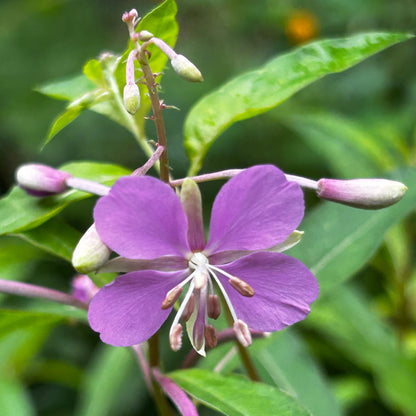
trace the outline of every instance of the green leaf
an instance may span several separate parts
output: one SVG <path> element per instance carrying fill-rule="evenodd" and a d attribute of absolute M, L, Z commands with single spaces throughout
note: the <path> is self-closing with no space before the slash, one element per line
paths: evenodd
<path fill-rule="evenodd" d="M 276 106 L 309 84 L 329 74 L 342 71 L 362 61 L 368 57 L 390 46 L 410 38 L 412 35 L 396 33 L 367 33 L 346 38 L 323 40 L 312 43 L 276 58 L 260 68 L 237 77 L 210 94 L 202 98 L 191 110 L 185 122 L 184 132 L 185 136 L 185 147 L 191 162 L 190 175 L 194 174 L 200 169 L 203 159 L 211 145 L 220 134 L 234 122 L 252 117 L 267 111 Z"/>
<path fill-rule="evenodd" d="M 60 195 L 42 198 L 30 197 L 25 191 L 15 186 L 8 195 L 0 200 L 0 235 L 11 233 L 19 233 L 29 230 L 38 226 L 55 216 L 71 203 L 90 197 L 91 195 L 87 193 L 73 190 L 68 191 Z M 110 186 L 117 178 L 127 175 L 131 172 L 119 166 L 94 162 L 74 162 L 62 166 L 61 169 L 70 173 L 77 177 L 91 180 L 105 184 Z"/>
<path fill-rule="evenodd" d="M 102 416 L 120 414 L 116 409 L 122 405 L 124 411 L 126 405 L 122 397 L 122 393 L 125 388 L 125 382 L 130 380 L 129 376 L 132 369 L 136 370 L 135 379 L 139 381 L 140 385 L 136 386 L 135 397 L 142 395 L 145 388 L 143 379 L 139 375 L 139 369 L 134 361 L 132 352 L 125 348 L 116 348 L 105 345 L 101 345 L 99 350 L 95 357 L 94 361 L 86 372 L 84 382 L 80 390 L 80 399 L 75 416 Z"/>
<path fill-rule="evenodd" d="M 416 168 L 408 168 L 392 174 L 392 179 L 403 182 L 409 188 L 402 200 L 393 206 L 377 211 L 371 211 L 355 209 L 331 202 L 325 202 L 309 214 L 299 228 L 305 232 L 301 244 L 290 250 L 290 255 L 296 257 L 309 267 L 318 279 L 320 287 L 320 296 L 327 294 L 331 289 L 353 276 L 371 257 L 382 242 L 384 235 L 391 226 L 401 220 L 416 207 Z"/>
<path fill-rule="evenodd" d="M 16 380 L 7 379 L 1 376 L 0 377 L 0 407 L 2 416 L 35 416 L 36 412 L 31 401 L 29 393 L 25 391 L 24 386 Z"/>
<path fill-rule="evenodd" d="M 101 62 L 95 59 L 93 59 L 89 61 L 84 65 L 83 72 L 87 78 L 97 86 L 100 87 L 104 87 L 106 86 L 106 82 L 104 73 Z"/>
<path fill-rule="evenodd" d="M 51 254 L 69 261 L 71 261 L 73 251 L 81 236 L 81 234 L 76 230 L 63 221 L 58 219 L 52 219 L 39 227 L 20 233 L 14 234 L 33 245 Z"/>
<path fill-rule="evenodd" d="M 59 100 L 63 100 L 72 101 L 85 94 L 94 90 L 95 88 L 94 84 L 84 75 L 80 75 L 67 79 L 54 82 L 39 86 L 34 90 L 40 93 Z"/>
<path fill-rule="evenodd" d="M 55 120 L 53 121 L 51 126 L 49 130 L 47 138 L 43 146 L 47 144 L 58 132 L 64 128 L 80 115 L 83 110 L 84 109 L 80 107 L 68 108 L 64 113 L 59 114 Z"/>
<path fill-rule="evenodd" d="M 416 414 L 416 402 L 414 398 L 414 389 L 416 377 L 416 362 L 402 353 L 397 346 L 396 337 L 392 330 L 385 325 L 371 309 L 368 302 L 358 290 L 354 290 L 344 285 L 329 296 L 319 301 L 308 318 L 307 323 L 324 334 L 326 341 L 330 341 L 336 344 L 337 348 L 346 353 L 349 360 L 355 362 L 372 373 L 375 379 L 376 385 L 380 391 L 380 396 L 395 408 L 399 408 L 406 414 Z"/>
<path fill-rule="evenodd" d="M 309 353 L 307 346 L 303 341 L 294 331 L 287 330 L 272 335 L 272 340 L 263 348 L 256 348 L 252 355 L 256 363 L 263 381 L 270 380 L 270 384 L 275 385 L 292 395 L 315 416 L 325 416 L 329 415 L 334 416 L 341 415 L 340 409 L 330 388 L 317 364 Z"/>
<path fill-rule="evenodd" d="M 290 114 L 279 115 L 278 119 L 298 133 L 303 140 L 308 144 L 321 156 L 325 159 L 330 169 L 336 176 L 347 178 L 376 176 L 399 165 L 405 165 L 405 158 L 395 149 L 389 148 L 390 143 L 382 136 L 370 132 L 367 126 L 332 113 L 313 113 L 301 111 Z"/>
<path fill-rule="evenodd" d="M 172 372 L 168 376 L 171 378 L 181 387 L 197 400 L 208 406 L 229 416 L 260 416 L 269 415 L 290 416 L 311 415 L 308 411 L 299 405 L 294 398 L 274 387 L 260 383 L 255 383 L 238 376 L 225 376 L 220 374 L 198 369 Z"/>

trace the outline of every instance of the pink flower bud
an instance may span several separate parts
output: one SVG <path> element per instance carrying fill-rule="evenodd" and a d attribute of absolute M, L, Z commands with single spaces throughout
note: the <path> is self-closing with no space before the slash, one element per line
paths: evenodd
<path fill-rule="evenodd" d="M 124 86 L 123 96 L 124 104 L 126 109 L 129 113 L 133 115 L 136 113 L 140 106 L 140 92 L 138 86 L 135 84 L 128 84 Z"/>
<path fill-rule="evenodd" d="M 67 179 L 73 176 L 71 174 L 40 164 L 27 164 L 20 166 L 16 172 L 16 180 L 19 186 L 31 195 L 42 197 L 61 193 L 68 189 L 66 182 Z"/>
<path fill-rule="evenodd" d="M 203 80 L 201 73 L 197 67 L 183 55 L 178 54 L 171 60 L 171 64 L 176 73 L 186 80 L 193 82 L 202 82 Z"/>
<path fill-rule="evenodd" d="M 99 289 L 87 275 L 80 274 L 74 277 L 72 281 L 72 295 L 80 301 L 85 303 L 89 303 L 93 296 L 97 293 Z"/>
<path fill-rule="evenodd" d="M 397 202 L 402 198 L 408 188 L 400 182 L 382 179 L 358 179 L 348 180 L 320 179 L 318 182 L 318 189 L 317 193 L 319 197 L 328 200 L 359 208 L 368 209 L 380 209 L 391 205 Z"/>

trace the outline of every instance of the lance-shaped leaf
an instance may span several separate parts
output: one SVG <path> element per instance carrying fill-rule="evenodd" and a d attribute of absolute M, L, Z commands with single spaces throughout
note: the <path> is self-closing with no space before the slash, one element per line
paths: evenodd
<path fill-rule="evenodd" d="M 278 57 L 260 68 L 237 77 L 201 99 L 191 110 L 186 120 L 184 129 L 186 150 L 191 161 L 190 175 L 194 174 L 200 169 L 203 160 L 208 150 L 217 137 L 234 122 L 252 117 L 267 111 L 276 106 L 309 84 L 329 74 L 342 71 L 362 61 L 368 57 L 392 45 L 410 38 L 412 35 L 396 33 L 366 33 L 347 38 L 334 39 L 315 42 Z"/>
<path fill-rule="evenodd" d="M 204 370 L 195 369 L 178 371 L 168 374 L 175 382 L 192 396 L 207 406 L 212 408 L 228 416 L 261 416 L 268 415 L 291 416 L 310 416 L 310 412 L 301 406 L 293 397 L 274 387 L 260 383 L 255 383 L 238 376 L 226 376 Z"/>

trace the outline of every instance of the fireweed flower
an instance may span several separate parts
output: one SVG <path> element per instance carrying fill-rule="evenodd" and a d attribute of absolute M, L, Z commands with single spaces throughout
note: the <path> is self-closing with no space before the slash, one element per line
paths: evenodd
<path fill-rule="evenodd" d="M 217 195 L 212 210 L 209 240 L 205 242 L 199 189 L 195 183 L 189 180 L 182 185 L 181 200 L 168 185 L 153 177 L 123 177 L 116 182 L 108 195 L 98 201 L 94 211 L 95 226 L 100 237 L 106 245 L 121 256 L 109 261 L 105 271 L 127 272 L 99 290 L 91 302 L 88 315 L 91 327 L 100 334 L 103 342 L 117 346 L 129 346 L 143 342 L 153 335 L 167 318 L 176 301 L 181 300 L 170 330 L 170 342 L 172 349 L 177 350 L 181 345 L 182 326 L 180 320 L 185 321 L 191 343 L 200 354 L 205 355 L 205 344 L 215 344 L 215 330 L 208 322 L 208 318 L 216 319 L 221 312 L 218 292 L 222 295 L 234 321 L 233 327 L 239 341 L 247 347 L 251 342 L 250 329 L 267 332 L 276 331 L 305 318 L 318 294 L 318 284 L 311 272 L 300 261 L 278 252 L 293 245 L 293 232 L 301 221 L 304 211 L 303 194 L 298 184 L 286 180 L 283 172 L 271 165 L 251 167 L 228 181 Z"/>

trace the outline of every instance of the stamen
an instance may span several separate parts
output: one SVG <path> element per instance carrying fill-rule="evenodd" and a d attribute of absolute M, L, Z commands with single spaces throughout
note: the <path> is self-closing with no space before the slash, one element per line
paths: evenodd
<path fill-rule="evenodd" d="M 207 307 L 207 311 L 208 317 L 216 320 L 220 315 L 221 313 L 221 306 L 220 301 L 218 295 L 214 294 L 208 296 Z"/>
<path fill-rule="evenodd" d="M 183 333 L 182 325 L 178 323 L 179 324 L 177 324 L 171 328 L 169 337 L 171 349 L 176 352 L 177 351 L 181 348 L 182 344 L 182 331 Z"/>
<path fill-rule="evenodd" d="M 233 307 L 230 299 L 227 293 L 216 274 L 215 273 L 210 267 L 208 272 L 212 275 L 221 291 L 226 302 L 230 312 L 234 321 L 238 320 L 236 313 Z"/>
<path fill-rule="evenodd" d="M 246 297 L 252 297 L 255 293 L 253 289 L 249 284 L 239 278 L 233 277 L 229 279 L 229 281 L 230 285 L 242 295 Z"/>
<path fill-rule="evenodd" d="M 217 339 L 216 332 L 215 328 L 211 325 L 206 325 L 205 328 L 205 339 L 206 343 L 209 348 L 214 348 L 217 344 Z"/>
<path fill-rule="evenodd" d="M 173 306 L 180 296 L 184 288 L 178 285 L 172 289 L 167 293 L 166 297 L 161 306 L 161 309 L 167 309 Z"/>
<path fill-rule="evenodd" d="M 237 277 L 232 275 L 217 267 L 212 265 L 209 265 L 208 267 L 217 271 L 224 275 L 230 279 L 229 282 L 232 287 L 237 290 L 240 294 L 244 296 L 249 297 L 253 296 L 255 294 L 254 290 L 248 283 Z"/>
<path fill-rule="evenodd" d="M 207 287 L 203 285 L 202 289 L 194 289 L 195 301 L 197 308 L 197 313 L 195 321 L 193 327 L 193 343 L 197 351 L 201 350 L 204 346 L 205 338 L 205 329 L 207 321 L 206 312 Z"/>
<path fill-rule="evenodd" d="M 186 322 L 189 320 L 193 312 L 195 305 L 195 301 L 193 293 L 192 293 L 182 315 L 180 319 Z"/>
<path fill-rule="evenodd" d="M 243 347 L 247 347 L 252 344 L 252 339 L 250 331 L 247 324 L 243 321 L 238 319 L 234 322 L 233 327 L 237 339 Z"/>

